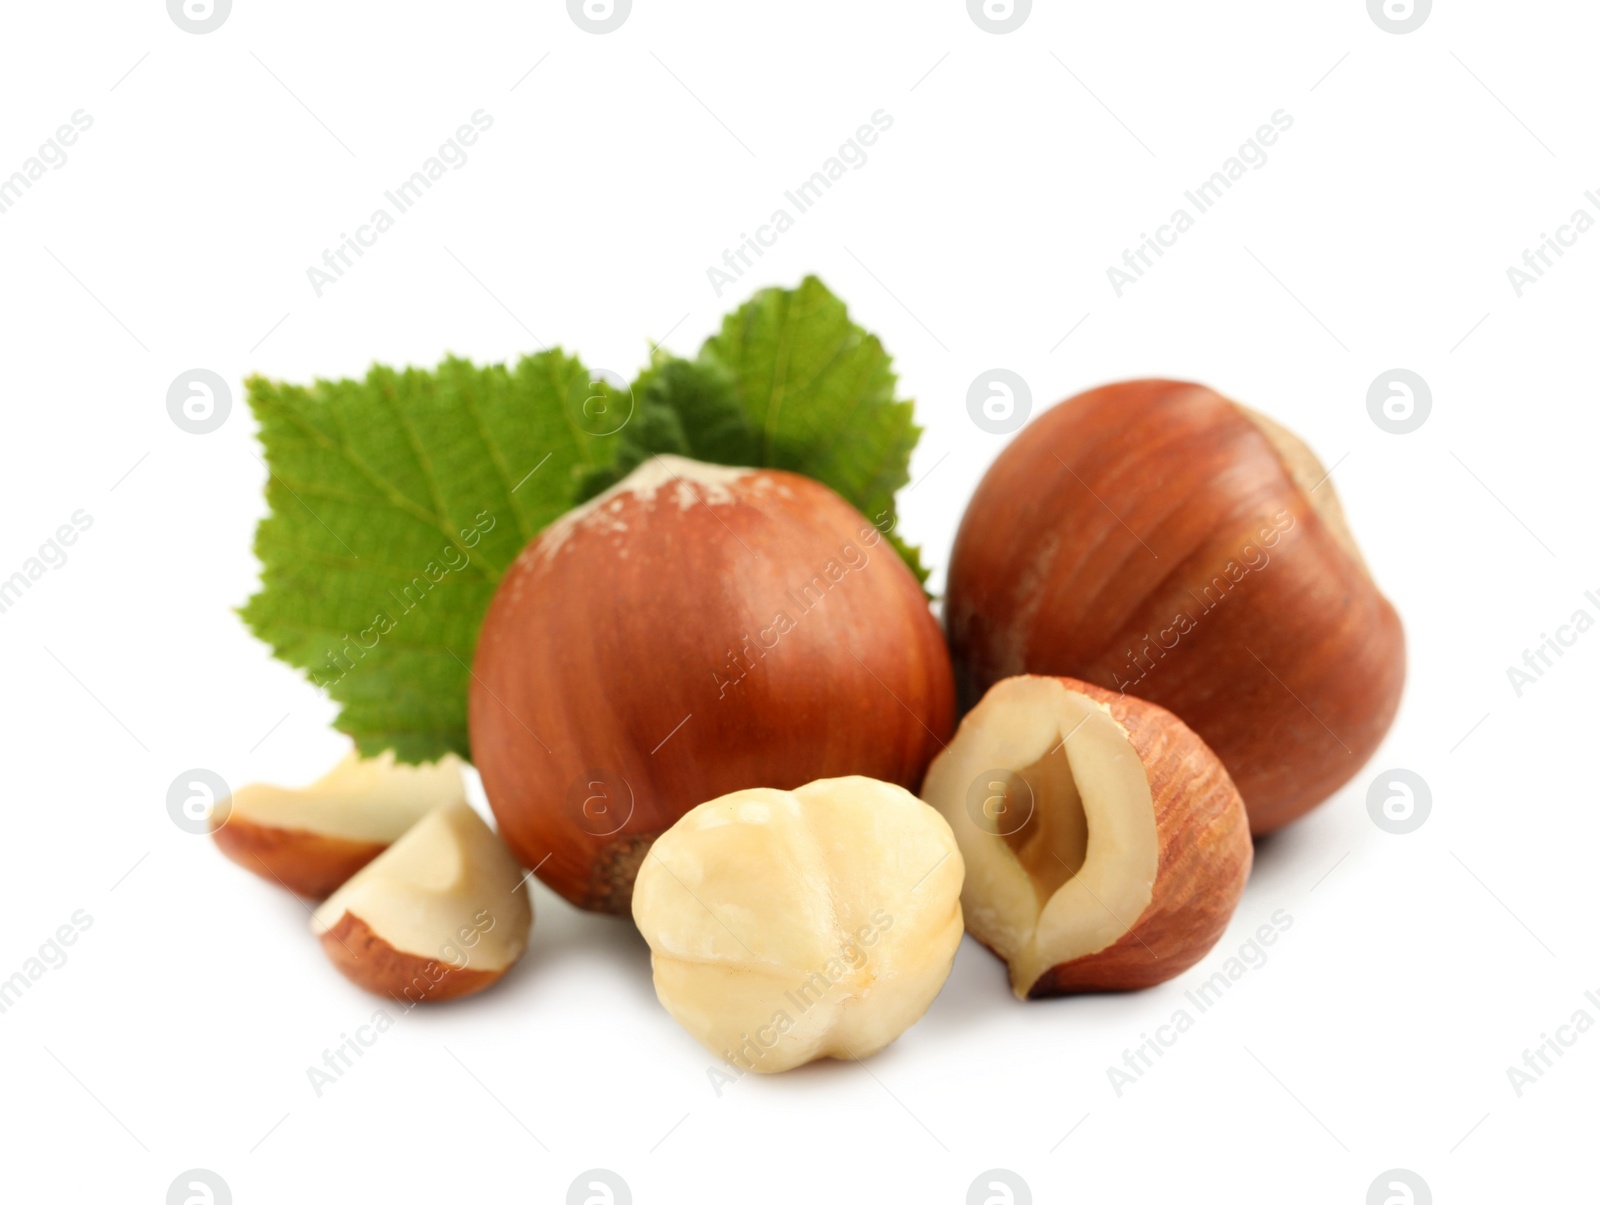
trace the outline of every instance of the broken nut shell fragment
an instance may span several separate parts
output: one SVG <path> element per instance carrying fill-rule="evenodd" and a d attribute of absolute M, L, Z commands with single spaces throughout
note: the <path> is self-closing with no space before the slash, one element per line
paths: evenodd
<path fill-rule="evenodd" d="M 312 928 L 334 965 L 350 980 L 366 990 L 410 1003 L 439 1002 L 475 993 L 497 981 L 524 952 L 533 914 L 522 871 L 508 849 L 465 802 L 436 808 L 326 900 L 313 915 Z"/>
<path fill-rule="evenodd" d="M 228 804 L 226 821 L 212 832 L 213 839 L 226 857 L 262 877 L 306 897 L 323 899 L 372 860 L 437 805 L 465 800 L 461 761 L 451 754 L 430 765 L 397 764 L 391 750 L 366 760 L 353 750 L 323 777 L 305 788 L 288 788 L 267 784 L 250 784 L 235 792 Z"/>

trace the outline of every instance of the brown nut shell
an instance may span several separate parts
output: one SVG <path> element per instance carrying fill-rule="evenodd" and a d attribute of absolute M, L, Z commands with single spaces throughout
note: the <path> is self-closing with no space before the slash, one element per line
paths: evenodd
<path fill-rule="evenodd" d="M 962 704 L 969 707 L 995 681 L 1020 673 L 1067 675 L 1156 702 L 1183 718 L 1221 758 L 1245 800 L 1255 834 L 1270 832 L 1311 809 L 1354 775 L 1377 747 L 1395 715 L 1405 676 L 1404 638 L 1396 612 L 1374 584 L 1346 525 L 1326 472 L 1293 434 L 1202 385 L 1140 379 L 1091 390 L 1042 413 L 1023 429 L 986 474 L 963 517 L 951 561 L 945 614 Z"/>
<path fill-rule="evenodd" d="M 456 966 L 395 949 L 359 918 L 346 911 L 330 929 L 320 935 L 320 944 L 336 968 L 352 982 L 370 992 L 410 1004 L 443 1002 L 470 995 L 489 987 L 503 976 L 507 968 L 484 970 Z"/>
<path fill-rule="evenodd" d="M 300 895 L 316 899 L 324 898 L 387 848 L 387 843 L 358 841 L 312 832 L 257 824 L 242 818 L 232 818 L 211 834 L 219 849 L 233 862 Z"/>
<path fill-rule="evenodd" d="M 475 658 L 469 705 L 472 750 L 502 835 L 523 863 L 574 905 L 627 914 L 635 873 L 651 842 L 699 803 L 750 787 L 793 789 L 818 779 L 860 775 L 914 788 L 954 724 L 954 694 L 948 651 L 918 583 L 882 533 L 834 492 L 810 478 L 778 470 L 725 468 L 658 456 L 606 493 L 546 529 L 506 572 L 484 622 Z"/>

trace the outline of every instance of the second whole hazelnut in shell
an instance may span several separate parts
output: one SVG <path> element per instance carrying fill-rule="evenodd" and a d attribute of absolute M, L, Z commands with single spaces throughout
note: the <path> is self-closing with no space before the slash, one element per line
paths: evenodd
<path fill-rule="evenodd" d="M 1327 472 L 1299 439 L 1276 423 L 1201 385 L 1169 380 L 1136 380 L 1096 388 L 1043 412 L 1022 429 L 983 478 L 962 520 L 951 559 L 945 613 L 963 706 L 972 706 L 993 683 L 1019 673 L 1068 676 L 1159 704 L 1182 718 L 1220 757 L 1244 799 L 1254 834 L 1270 833 L 1315 806 L 1353 776 L 1377 748 L 1396 712 L 1405 676 L 1404 636 L 1395 609 L 1379 591 L 1351 535 Z"/>

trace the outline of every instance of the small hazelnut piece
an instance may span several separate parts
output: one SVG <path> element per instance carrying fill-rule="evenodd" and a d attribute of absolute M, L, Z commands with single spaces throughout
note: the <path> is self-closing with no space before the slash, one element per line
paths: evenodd
<path fill-rule="evenodd" d="M 1270 833 L 1316 806 L 1356 774 L 1378 746 L 1396 713 L 1405 677 L 1404 638 L 1397 612 L 1376 586 L 1345 520 L 1329 474 L 1303 442 L 1282 426 L 1201 385 L 1169 380 L 1134 380 L 1093 389 L 1043 412 L 1020 431 L 985 475 L 966 510 L 951 555 L 945 613 L 962 706 L 969 706 L 997 680 L 1016 674 L 1066 675 L 1155 702 L 1183 718 L 1221 758 L 1245 800 L 1254 834 Z"/>
<path fill-rule="evenodd" d="M 817 1058 L 862 1058 L 886 1046 L 922 1016 L 948 976 L 962 933 L 961 903 L 962 859 L 948 824 L 931 808 L 898 786 L 860 776 L 815 781 L 790 791 L 761 788 L 741 790 L 693 808 L 655 842 L 639 870 L 632 899 L 634 920 L 651 948 L 655 991 L 668 1012 L 705 1047 L 739 1069 L 767 1072 L 783 1071 Z"/>
<path fill-rule="evenodd" d="M 444 1001 L 479 992 L 499 979 L 523 953 L 532 921 L 532 907 L 521 869 L 507 848 L 469 805 L 462 801 L 435 808 L 319 906 L 312 917 L 312 930 L 337 968 L 354 983 L 369 991 L 411 1003 Z"/>
<path fill-rule="evenodd" d="M 1139 989 L 1166 981 L 1196 963 L 1217 942 L 1234 910 L 1252 864 L 1252 847 L 1242 800 L 1221 763 L 1193 731 L 1161 707 L 1069 679 L 1019 675 L 997 683 L 964 719 L 950 745 L 932 764 L 922 794 L 952 825 L 968 869 L 961 899 L 969 930 L 1008 964 L 1013 990 L 1019 998 L 1037 998 L 1083 991 Z"/>
<path fill-rule="evenodd" d="M 791 472 L 704 464 L 672 455 L 649 459 L 613 488 L 554 522 L 532 541 L 500 580 L 480 633 L 469 696 L 470 747 L 501 832 L 523 863 L 570 902 L 584 908 L 627 916 L 634 874 L 651 841 L 695 805 L 750 786 L 792 789 L 817 779 L 857 773 L 914 789 L 954 725 L 954 682 L 944 638 L 918 582 L 881 531 L 823 483 Z"/>
<path fill-rule="evenodd" d="M 353 749 L 330 772 L 305 788 L 288 788 L 267 784 L 250 784 L 233 793 L 224 823 L 211 834 L 224 855 L 256 874 L 304 896 L 322 899 L 373 859 L 435 806 L 465 800 L 461 761 L 451 754 L 430 765 L 397 764 L 392 750 L 365 760 Z"/>

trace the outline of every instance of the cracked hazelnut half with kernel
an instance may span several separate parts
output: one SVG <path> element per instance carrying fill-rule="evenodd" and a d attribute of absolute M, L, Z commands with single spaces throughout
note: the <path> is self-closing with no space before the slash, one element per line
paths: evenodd
<path fill-rule="evenodd" d="M 478 992 L 496 982 L 523 953 L 532 921 L 532 909 L 522 870 L 506 846 L 467 803 L 461 802 L 435 808 L 317 908 L 311 928 L 340 972 L 366 990 L 413 1004 L 449 1000 Z"/>
<path fill-rule="evenodd" d="M 1070 679 L 1020 675 L 995 684 L 963 721 L 948 748 L 933 761 L 922 795 L 949 820 L 967 867 L 961 902 L 969 931 L 1006 962 L 1017 997 L 1036 998 L 1086 991 L 1139 989 L 1168 980 L 1197 962 L 1219 939 L 1241 895 L 1253 859 L 1248 823 L 1241 797 L 1219 760 L 1194 732 L 1161 707 Z"/>
<path fill-rule="evenodd" d="M 862 1058 L 889 1044 L 922 1016 L 946 980 L 962 933 L 961 903 L 962 858 L 946 820 L 903 788 L 861 776 L 815 781 L 792 791 L 758 788 L 738 791 L 693 808 L 657 839 L 640 867 L 632 898 L 633 918 L 651 948 L 655 992 L 666 1009 L 692 1036 L 738 1071 L 779 1072 L 818 1058 Z"/>
<path fill-rule="evenodd" d="M 228 802 L 225 822 L 213 831 L 213 839 L 227 857 L 256 874 L 304 896 L 322 899 L 371 861 L 435 806 L 465 800 L 461 761 L 451 754 L 430 765 L 397 764 L 392 750 L 365 760 L 353 749 L 330 772 L 305 788 L 288 788 L 267 784 L 250 784 L 235 792 Z"/>

